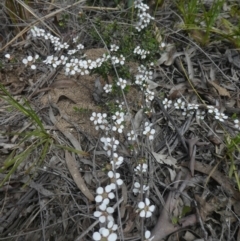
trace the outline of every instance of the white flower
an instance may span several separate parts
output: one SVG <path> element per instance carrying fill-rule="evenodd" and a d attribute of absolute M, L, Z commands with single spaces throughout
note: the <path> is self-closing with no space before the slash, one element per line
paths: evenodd
<path fill-rule="evenodd" d="M 79 36 L 77 36 L 73 38 L 73 43 L 76 43 L 79 38 Z"/>
<path fill-rule="evenodd" d="M 58 60 L 58 57 L 54 57 L 52 60 L 52 65 L 55 69 L 59 64 L 60 66 L 61 62 L 62 61 Z"/>
<path fill-rule="evenodd" d="M 45 35 L 45 30 L 43 29 L 41 29 L 35 26 L 31 29 L 31 33 L 33 37 L 40 37 Z"/>
<path fill-rule="evenodd" d="M 109 199 L 113 199 L 115 196 L 116 195 L 112 192 L 110 191 L 112 190 L 111 185 L 107 185 L 105 188 L 101 187 L 98 188 L 96 192 L 97 192 L 98 195 L 95 197 L 95 201 L 98 203 L 105 203 L 103 204 L 108 205 L 110 201 Z"/>
<path fill-rule="evenodd" d="M 107 84 L 102 88 L 104 89 L 106 93 L 108 93 L 112 91 L 112 85 L 111 84 Z"/>
<path fill-rule="evenodd" d="M 78 50 L 83 49 L 84 49 L 84 46 L 81 44 L 79 44 L 76 46 Z"/>
<path fill-rule="evenodd" d="M 148 140 L 153 140 L 154 139 L 155 129 L 151 129 L 151 125 L 147 122 L 145 122 L 145 128 L 143 132 L 143 135 L 145 135 L 150 139 Z"/>
<path fill-rule="evenodd" d="M 68 55 L 72 55 L 76 53 L 78 50 L 74 49 L 72 50 L 68 50 Z"/>
<path fill-rule="evenodd" d="M 134 49 L 133 53 L 139 55 L 140 55 L 141 59 L 145 59 L 147 54 L 148 54 L 151 52 L 141 49 L 140 46 L 138 46 Z"/>
<path fill-rule="evenodd" d="M 100 228 L 99 232 L 94 232 L 93 236 L 93 240 L 98 241 L 116 241 L 117 239 L 117 234 L 109 231 L 109 229 L 107 228 L 101 227 L 103 228 Z"/>
<path fill-rule="evenodd" d="M 105 119 L 106 121 L 107 114 L 105 113 L 101 114 L 103 113 L 99 113 L 93 112 L 91 118 L 90 116 L 90 120 L 95 124 L 93 125 L 96 125 L 104 123 Z"/>
<path fill-rule="evenodd" d="M 31 69 L 34 69 L 32 70 L 36 69 L 36 66 L 32 63 L 35 63 L 36 59 L 40 58 L 38 57 L 40 56 L 36 54 L 34 58 L 32 56 L 28 56 L 28 57 L 22 60 L 23 64 L 26 64 L 24 65 L 29 66 L 30 64 Z"/>
<path fill-rule="evenodd" d="M 172 100 L 168 100 L 166 97 L 162 102 L 164 106 L 165 109 L 167 109 L 171 107 L 172 105 Z"/>
<path fill-rule="evenodd" d="M 104 143 L 103 149 L 107 151 L 108 156 L 111 156 L 111 153 L 116 151 L 118 144 L 119 146 L 119 141 L 114 138 L 115 137 L 111 138 L 107 137 L 108 138 L 103 137 L 99 140 L 102 140 L 100 141 Z"/>
<path fill-rule="evenodd" d="M 120 62 L 118 58 L 119 57 L 113 56 L 111 58 L 113 64 L 118 64 Z"/>
<path fill-rule="evenodd" d="M 115 221 L 109 221 L 107 227 L 110 231 L 116 231 L 118 229 L 118 225 L 113 222 Z"/>
<path fill-rule="evenodd" d="M 128 139 L 130 141 L 135 141 L 136 139 L 136 135 L 134 131 L 132 129 L 131 132 L 127 133 Z"/>
<path fill-rule="evenodd" d="M 205 111 L 203 110 L 202 112 L 199 108 L 196 113 L 196 118 L 200 120 L 203 120 L 205 116 Z"/>
<path fill-rule="evenodd" d="M 199 105 L 197 104 L 188 104 L 187 107 L 188 110 L 197 110 L 199 107 Z"/>
<path fill-rule="evenodd" d="M 95 124 L 93 125 L 97 125 L 98 123 L 98 121 L 99 117 L 98 117 L 96 112 L 93 112 L 91 118 L 90 116 L 90 120 Z"/>
<path fill-rule="evenodd" d="M 162 49 L 164 49 L 166 47 L 166 43 L 165 42 L 161 42 L 160 47 Z"/>
<path fill-rule="evenodd" d="M 53 59 L 53 56 L 48 56 L 46 60 L 42 61 L 46 64 L 51 64 Z"/>
<path fill-rule="evenodd" d="M 60 51 L 61 49 L 61 43 L 56 41 L 53 41 L 55 42 L 51 42 L 55 45 L 54 47 L 55 52 L 56 51 Z"/>
<path fill-rule="evenodd" d="M 112 116 L 112 118 L 116 123 L 121 124 L 124 120 L 124 113 L 122 112 L 116 111 L 118 112 L 114 112 L 116 113 Z"/>
<path fill-rule="evenodd" d="M 110 50 L 111 52 L 116 51 L 114 52 L 118 51 L 119 48 L 120 47 L 114 44 L 111 44 L 110 46 Z"/>
<path fill-rule="evenodd" d="M 101 125 L 100 123 L 99 128 L 106 131 L 110 130 L 110 126 L 107 120 L 105 119 L 103 119 Z M 95 130 L 98 130 L 98 126 L 94 127 L 97 129 Z"/>
<path fill-rule="evenodd" d="M 76 70 L 76 65 L 75 67 L 73 63 L 67 63 L 65 66 L 65 74 L 68 75 L 74 75 L 76 71 L 75 68 Z"/>
<path fill-rule="evenodd" d="M 110 221 L 114 220 L 112 216 L 112 215 L 114 211 L 115 210 L 111 207 L 107 207 L 103 202 L 99 207 L 100 211 L 95 211 L 93 215 L 98 218 L 101 223 L 105 223 L 106 221 Z"/>
<path fill-rule="evenodd" d="M 108 55 L 104 53 L 101 60 L 103 62 L 107 61 L 111 58 L 110 55 Z"/>
<path fill-rule="evenodd" d="M 67 57 L 63 55 L 61 55 L 60 60 L 62 65 L 65 65 L 67 60 L 68 60 L 68 57 Z"/>
<path fill-rule="evenodd" d="M 141 186 L 139 182 L 135 182 L 134 185 L 133 192 L 135 195 L 142 192 L 141 191 L 143 192 L 141 193 L 145 193 L 149 188 L 149 186 L 143 185 L 141 189 Z"/>
<path fill-rule="evenodd" d="M 151 102 L 154 98 L 154 92 L 149 90 L 150 89 L 146 89 L 145 93 L 145 97 L 147 102 Z"/>
<path fill-rule="evenodd" d="M 208 110 L 208 113 L 212 114 L 213 113 L 219 112 L 218 109 L 213 106 L 207 106 Z"/>
<path fill-rule="evenodd" d="M 224 122 L 227 118 L 228 120 L 228 115 L 227 117 L 224 113 L 220 113 L 219 111 L 217 112 L 215 112 L 215 117 L 214 115 L 215 119 L 216 119 L 220 121 L 220 122 Z"/>
<path fill-rule="evenodd" d="M 185 107 L 185 102 L 181 100 L 183 99 L 177 99 L 177 100 L 174 104 L 175 109 L 184 109 Z"/>
<path fill-rule="evenodd" d="M 115 126 L 112 127 L 112 131 L 117 131 L 118 133 L 122 133 L 124 128 L 124 125 L 122 124 L 115 123 Z"/>
<path fill-rule="evenodd" d="M 141 75 L 136 75 L 135 78 L 136 79 L 135 82 L 136 84 L 141 86 L 143 83 L 145 79 L 144 80 L 144 75 L 140 74 Z"/>
<path fill-rule="evenodd" d="M 120 60 L 119 58 L 120 65 L 124 65 L 125 61 L 125 57 L 122 55 L 120 55 Z"/>
<path fill-rule="evenodd" d="M 142 163 L 144 164 L 140 164 L 133 170 L 137 173 L 135 174 L 147 172 L 148 166 L 146 163 Z"/>
<path fill-rule="evenodd" d="M 117 85 L 121 87 L 123 89 L 126 87 L 127 81 L 121 78 L 119 78 L 117 82 Z"/>
<path fill-rule="evenodd" d="M 111 185 L 110 183 L 112 190 L 116 189 L 117 186 L 115 185 L 121 186 L 123 184 L 123 180 L 120 178 L 120 174 L 119 173 L 115 173 L 115 175 L 113 171 L 109 171 L 108 173 L 108 177 L 109 177 L 111 181 Z"/>
<path fill-rule="evenodd" d="M 119 168 L 123 162 L 123 160 L 124 160 L 122 156 L 118 156 L 118 154 L 117 153 L 113 153 L 113 160 L 111 162 L 113 169 L 114 170 Z"/>
<path fill-rule="evenodd" d="M 153 241 L 151 240 L 155 237 L 153 235 L 151 238 L 151 232 L 147 230 L 146 232 L 145 230 L 145 240 L 143 241 Z"/>
<path fill-rule="evenodd" d="M 139 210 L 138 210 L 140 217 L 144 217 L 147 218 L 151 217 L 154 210 L 155 210 L 155 206 L 153 205 L 150 206 L 150 200 L 147 198 L 145 198 L 145 202 L 139 202 L 138 205 Z"/>
<path fill-rule="evenodd" d="M 5 54 L 5 58 L 10 59 L 11 55 L 10 57 L 10 54 Z"/>

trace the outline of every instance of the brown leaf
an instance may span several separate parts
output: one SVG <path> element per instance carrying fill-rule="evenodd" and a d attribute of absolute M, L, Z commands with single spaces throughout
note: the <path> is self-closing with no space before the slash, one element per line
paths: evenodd
<path fill-rule="evenodd" d="M 73 158 L 66 149 L 65 154 L 65 155 L 67 166 L 75 182 L 78 187 L 82 192 L 90 201 L 94 201 L 94 197 L 93 195 L 88 188 L 85 183 L 78 169 L 78 167 L 75 160 Z"/>
<path fill-rule="evenodd" d="M 219 208 L 218 202 L 217 198 L 214 197 L 208 200 L 208 201 L 200 196 L 199 195 L 195 195 L 195 199 L 200 207 L 200 215 L 203 221 L 205 221 L 208 216 L 210 215 Z"/>
<path fill-rule="evenodd" d="M 171 90 L 169 92 L 169 99 L 173 100 L 183 95 L 186 90 L 186 83 L 182 83 L 178 84 L 171 88 Z"/>
<path fill-rule="evenodd" d="M 61 79 L 54 82 L 54 83 L 49 86 L 52 88 L 63 89 L 72 87 L 77 86 L 76 82 L 72 80 L 68 79 Z"/>
<path fill-rule="evenodd" d="M 121 218 L 123 218 L 125 214 L 126 210 L 126 207 L 128 199 L 127 187 L 123 182 L 122 187 L 122 192 L 123 202 L 121 204 L 120 210 Z"/>
<path fill-rule="evenodd" d="M 209 81 L 208 83 L 214 87 L 218 92 L 220 96 L 223 96 L 230 97 L 230 93 L 224 88 L 220 86 L 216 83 L 213 81 Z"/>

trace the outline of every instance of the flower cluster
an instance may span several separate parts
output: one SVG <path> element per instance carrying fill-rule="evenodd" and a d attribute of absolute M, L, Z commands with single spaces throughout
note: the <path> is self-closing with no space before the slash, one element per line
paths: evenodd
<path fill-rule="evenodd" d="M 122 112 L 117 111 L 112 117 L 112 118 L 114 122 L 114 126 L 112 128 L 113 131 L 117 131 L 118 133 L 122 133 L 124 128 L 123 121 L 124 123 L 124 113 Z"/>
<path fill-rule="evenodd" d="M 94 123 L 95 127 L 96 131 L 97 130 L 101 129 L 106 131 L 109 130 L 109 124 L 107 120 L 107 114 L 105 113 L 99 113 L 93 112 L 91 118 L 90 116 L 90 120 Z"/>
<path fill-rule="evenodd" d="M 134 49 L 133 53 L 140 56 L 141 59 L 145 59 L 147 57 L 147 53 L 148 54 L 151 52 L 141 49 L 140 46 L 138 46 Z"/>
<path fill-rule="evenodd" d="M 142 66 L 138 67 L 138 73 L 135 77 L 135 84 L 137 84 L 140 88 L 143 91 L 146 103 L 146 107 L 148 107 L 150 108 L 152 100 L 154 99 L 155 93 L 151 90 L 149 88 L 149 83 L 152 81 L 153 77 L 153 72 L 149 70 L 145 66 L 141 65 Z"/>
<path fill-rule="evenodd" d="M 73 58 L 67 57 L 73 55 L 83 49 L 85 48 L 81 43 L 77 44 L 78 36 L 72 40 L 76 44 L 76 48 L 71 50 L 67 50 L 67 55 L 69 56 L 61 55 L 61 57 L 50 55 L 52 56 L 48 56 L 44 63 L 50 65 L 54 68 L 58 67 L 59 65 L 63 65 L 65 68 L 65 75 L 87 75 L 91 72 L 89 71 L 102 66 L 101 65 L 112 57 L 105 54 L 100 58 L 96 59 L 95 61 L 75 58 L 71 57 Z M 54 48 L 55 52 L 58 52 L 62 50 L 66 50 L 69 48 L 69 44 L 65 42 L 61 42 L 59 38 L 54 36 L 49 33 L 46 33 L 45 30 L 34 26 L 31 30 L 31 33 L 34 38 L 40 37 L 50 41 Z M 117 64 L 123 65 L 125 62 L 125 57 L 120 54 L 120 57 L 114 56 L 112 58 L 112 63 Z M 118 46 L 113 45 L 113 49 L 117 49 Z M 28 64 L 28 62 L 24 60 L 24 64 Z M 31 68 L 35 68 L 32 65 Z"/>
<path fill-rule="evenodd" d="M 228 115 L 227 117 L 224 113 L 218 112 L 220 111 L 216 108 L 212 106 L 207 106 L 208 110 L 208 113 L 213 114 L 215 119 L 221 121 L 219 122 L 224 122 L 227 118 L 228 120 Z"/>
<path fill-rule="evenodd" d="M 142 65 L 138 67 L 138 73 L 135 77 L 136 81 L 135 79 L 135 84 L 140 85 L 138 86 L 142 86 L 153 79 L 153 72 L 148 70 L 145 66 Z"/>
<path fill-rule="evenodd" d="M 49 33 L 46 33 L 44 29 L 39 28 L 35 26 L 31 29 L 31 33 L 33 37 L 41 37 L 45 39 L 46 40 L 50 40 L 50 41 L 54 46 L 54 50 L 56 51 L 60 51 L 62 49 L 67 49 L 69 48 L 69 44 L 65 43 L 66 42 L 62 43 L 60 42 L 60 38 L 56 37 Z"/>
<path fill-rule="evenodd" d="M 180 98 L 175 101 L 174 106 L 176 110 L 181 110 L 183 116 L 190 116 L 196 113 L 196 119 L 201 120 L 203 120 L 204 119 L 206 115 L 206 111 L 201 109 L 199 104 L 192 104 L 190 103 L 188 104 Z M 224 122 L 227 118 L 228 120 L 228 116 L 221 112 L 215 107 L 210 105 L 207 105 L 207 113 L 213 115 L 215 119 L 221 122 Z M 164 106 L 165 109 L 167 109 L 171 107 L 172 105 L 172 101 L 165 98 L 162 102 Z"/>
<path fill-rule="evenodd" d="M 93 240 L 106 240 L 113 241 L 117 240 L 117 234 L 116 232 L 118 228 L 117 224 L 115 224 L 113 216 L 114 208 L 110 206 L 109 207 L 110 203 L 115 197 L 114 191 L 117 191 L 117 187 L 122 185 L 124 181 L 120 178 L 120 174 L 115 171 L 123 162 L 123 157 L 119 156 L 115 151 L 116 151 L 119 144 L 119 141 L 114 138 L 106 137 L 102 137 L 101 140 L 104 149 L 112 160 L 111 161 L 112 166 L 112 170 L 108 171 L 108 176 L 111 183 L 103 187 L 97 187 L 95 201 L 99 204 L 98 209 L 94 213 L 94 217 L 98 218 L 99 222 L 104 226 L 99 229 L 99 231 L 93 233 Z M 98 123 L 100 119 L 105 118 L 99 112 L 95 121 Z M 113 118 L 117 121 L 122 119 L 122 115 L 120 113 Z"/>
<path fill-rule="evenodd" d="M 109 157 L 115 152 L 119 144 L 119 141 L 114 138 L 115 137 L 109 138 L 111 137 L 103 137 L 100 139 L 103 144 L 104 144 L 103 147 L 104 149 L 107 153 Z"/>
<path fill-rule="evenodd" d="M 140 32 L 141 30 L 145 28 L 149 25 L 150 21 L 154 19 L 151 15 L 146 12 L 149 8 L 148 5 L 145 4 L 141 1 L 143 0 L 135 0 L 134 5 L 137 10 L 138 8 L 138 12 L 137 15 L 139 19 L 139 21 L 136 25 L 136 30 Z"/>

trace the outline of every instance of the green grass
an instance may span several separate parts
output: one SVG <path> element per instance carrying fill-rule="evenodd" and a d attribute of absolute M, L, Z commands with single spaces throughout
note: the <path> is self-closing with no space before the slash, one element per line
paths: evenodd
<path fill-rule="evenodd" d="M 0 97 L 10 104 L 11 107 L 25 115 L 28 119 L 30 123 L 29 127 L 30 126 L 34 126 L 33 130 L 22 132 L 24 133 L 19 133 L 18 142 L 15 149 L 11 152 L 4 162 L 2 166 L 0 166 L 0 173 L 5 173 L 6 175 L 4 179 L 0 183 L 0 187 L 4 185 L 6 181 L 8 181 L 12 174 L 14 174 L 20 164 L 26 161 L 35 160 L 29 165 L 30 167 L 24 173 L 30 173 L 33 168 L 41 165 L 44 160 L 45 160 L 50 148 L 54 145 L 55 147 L 70 151 L 82 155 L 86 155 L 85 152 L 78 151 L 73 148 L 56 144 L 55 145 L 54 140 L 50 134 L 46 131 L 42 122 L 36 112 L 32 108 L 29 103 L 25 100 L 23 105 L 16 101 L 6 89 L 0 83 L 0 88 L 1 92 Z M 18 146 L 21 151 L 18 152 Z M 24 146 L 24 148 L 21 147 Z"/>
<path fill-rule="evenodd" d="M 238 172 L 238 168 L 239 168 L 235 161 L 235 155 L 238 155 L 235 153 L 240 153 L 240 134 L 238 134 L 238 135 L 232 138 L 229 136 L 227 136 L 227 150 L 226 154 L 227 160 L 229 160 L 230 161 L 229 168 L 228 176 L 231 178 L 233 178 L 234 176 L 237 186 L 238 190 L 240 191 L 240 181 Z"/>
<path fill-rule="evenodd" d="M 224 12 L 223 8 L 223 4 L 227 2 L 224 0 L 216 0 L 208 7 L 204 5 L 202 1 L 194 0 L 186 1 L 188 0 L 181 0 L 175 2 L 178 9 L 183 20 L 183 25 L 180 27 L 189 33 L 192 38 L 199 44 L 203 46 L 207 46 L 211 42 L 217 40 L 224 40 L 228 41 L 236 47 L 239 48 L 240 46 L 240 30 L 239 15 L 235 13 L 240 12 L 239 8 L 235 5 L 230 6 L 230 18 L 237 20 L 238 24 L 232 24 L 230 20 L 225 18 L 220 14 Z"/>

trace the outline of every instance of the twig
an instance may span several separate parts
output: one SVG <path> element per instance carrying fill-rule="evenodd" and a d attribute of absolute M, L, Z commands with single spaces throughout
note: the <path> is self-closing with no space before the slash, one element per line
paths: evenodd
<path fill-rule="evenodd" d="M 165 109 L 160 99 L 156 97 L 153 99 L 157 102 L 161 109 L 163 113 L 169 120 L 173 126 L 174 126 L 178 136 L 180 140 L 183 145 L 184 148 L 187 153 L 188 151 L 188 147 L 187 149 L 186 143 L 183 137 L 183 136 L 180 131 L 176 124 L 172 118 Z"/>

